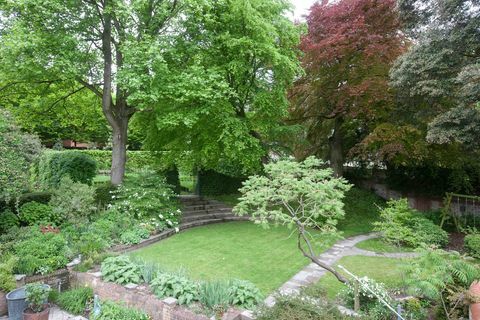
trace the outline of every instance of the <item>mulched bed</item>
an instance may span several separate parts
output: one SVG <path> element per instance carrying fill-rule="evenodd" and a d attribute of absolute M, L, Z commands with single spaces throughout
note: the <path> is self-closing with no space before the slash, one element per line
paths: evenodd
<path fill-rule="evenodd" d="M 464 234 L 460 232 L 453 232 L 449 234 L 449 243 L 448 243 L 446 248 L 449 250 L 454 250 L 459 252 L 463 252 L 464 250 L 464 242 L 465 234 Z"/>

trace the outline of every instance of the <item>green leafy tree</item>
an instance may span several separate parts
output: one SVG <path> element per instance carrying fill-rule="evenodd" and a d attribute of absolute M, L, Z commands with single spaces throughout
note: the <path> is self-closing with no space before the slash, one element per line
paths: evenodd
<path fill-rule="evenodd" d="M 154 106 L 154 115 L 142 114 L 145 125 L 149 127 L 146 139 L 148 148 L 168 151 L 164 154 L 166 163 L 175 162 L 179 157 L 205 169 L 215 169 L 224 165 L 240 168 L 240 174 L 260 169 L 261 161 L 272 147 L 271 138 L 281 119 L 287 115 L 288 102 L 285 94 L 299 70 L 297 47 L 301 31 L 285 15 L 292 8 L 286 0 L 220 0 L 199 5 L 197 14 L 184 24 L 184 30 L 175 40 L 188 51 L 188 56 L 183 56 L 174 51 L 165 57 L 169 69 L 162 71 L 163 65 L 156 65 L 155 75 L 148 97 L 139 96 L 138 101 Z M 167 78 L 162 75 L 166 72 L 172 75 Z"/>
<path fill-rule="evenodd" d="M 333 268 L 318 259 L 311 241 L 310 229 L 315 228 L 325 236 L 331 236 L 336 234 L 336 222 L 344 216 L 343 204 L 342 200 L 346 191 L 350 190 L 350 185 L 342 178 L 335 178 L 331 169 L 322 167 L 326 165 L 321 161 L 313 157 L 309 157 L 302 162 L 284 160 L 264 165 L 265 176 L 251 176 L 240 190 L 241 194 L 240 201 L 234 209 L 235 213 L 239 215 L 250 215 L 255 222 L 267 228 L 270 224 L 280 224 L 293 228 L 297 235 L 298 248 L 306 257 L 316 264 L 334 274 L 339 281 L 348 282 L 345 278 Z"/>

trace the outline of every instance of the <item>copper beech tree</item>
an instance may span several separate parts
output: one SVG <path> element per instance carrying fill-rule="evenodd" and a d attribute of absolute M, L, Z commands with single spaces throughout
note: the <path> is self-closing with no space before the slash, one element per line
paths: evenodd
<path fill-rule="evenodd" d="M 308 32 L 302 39 L 300 47 L 303 52 L 302 62 L 305 72 L 304 76 L 299 78 L 291 95 L 292 100 L 291 115 L 292 120 L 304 124 L 307 128 L 307 138 L 312 146 L 311 153 L 321 156 L 323 151 L 326 151 L 331 166 L 337 176 L 342 176 L 345 151 L 345 137 L 348 131 L 368 130 L 368 125 L 380 118 L 391 101 L 391 94 L 388 84 L 389 69 L 396 58 L 405 50 L 405 39 L 399 31 L 399 22 L 395 6 L 395 0 L 343 0 L 333 3 L 323 1 L 313 5 L 307 18 Z M 328 146 L 327 150 L 321 149 L 324 145 Z"/>
<path fill-rule="evenodd" d="M 242 194 L 240 201 L 233 210 L 237 215 L 251 215 L 253 221 L 267 228 L 273 224 L 289 226 L 297 236 L 297 245 L 302 254 L 316 264 L 332 273 L 339 281 L 346 283 L 347 279 L 332 267 L 319 260 L 314 248 L 315 240 L 311 232 L 314 228 L 316 234 L 320 233 L 323 239 L 336 235 L 336 224 L 345 214 L 343 200 L 345 193 L 351 187 L 345 179 L 334 177 L 333 172 L 330 168 L 325 168 L 325 164 L 320 160 L 310 156 L 302 162 L 283 160 L 273 163 L 265 164 L 264 169 L 264 175 L 251 176 L 240 190 Z"/>

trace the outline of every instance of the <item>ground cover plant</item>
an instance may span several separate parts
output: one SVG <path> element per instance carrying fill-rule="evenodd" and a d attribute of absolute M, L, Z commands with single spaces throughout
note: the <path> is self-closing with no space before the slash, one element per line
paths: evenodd
<path fill-rule="evenodd" d="M 113 320 L 111 319 L 120 320 L 148 320 L 151 318 L 147 314 L 139 310 L 122 306 L 120 304 L 109 301 L 105 301 L 100 304 L 101 308 L 101 311 L 99 315 L 93 315 L 92 319 L 97 320 Z"/>
<path fill-rule="evenodd" d="M 86 309 L 90 309 L 92 306 L 94 294 L 92 289 L 88 287 L 81 287 L 68 290 L 57 294 L 53 300 L 53 302 L 59 306 L 63 310 L 75 315 L 83 315 Z"/>

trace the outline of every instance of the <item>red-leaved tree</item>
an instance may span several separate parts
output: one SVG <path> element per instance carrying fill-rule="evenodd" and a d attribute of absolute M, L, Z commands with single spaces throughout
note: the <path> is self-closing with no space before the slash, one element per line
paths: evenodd
<path fill-rule="evenodd" d="M 391 93 L 388 86 L 388 73 L 393 62 L 404 50 L 406 45 L 404 37 L 399 31 L 399 22 L 395 6 L 395 0 L 343 0 L 333 3 L 325 1 L 313 5 L 307 18 L 308 32 L 301 40 L 301 49 L 304 54 L 302 62 L 305 70 L 304 76 L 298 80 L 291 94 L 292 101 L 291 114 L 293 120 L 305 124 L 307 128 L 307 137 L 312 147 L 311 153 L 321 156 L 327 156 L 336 175 L 342 176 L 346 150 L 346 139 L 348 135 L 350 147 L 357 142 L 368 130 L 368 126 L 386 114 L 386 110 L 391 102 Z"/>

